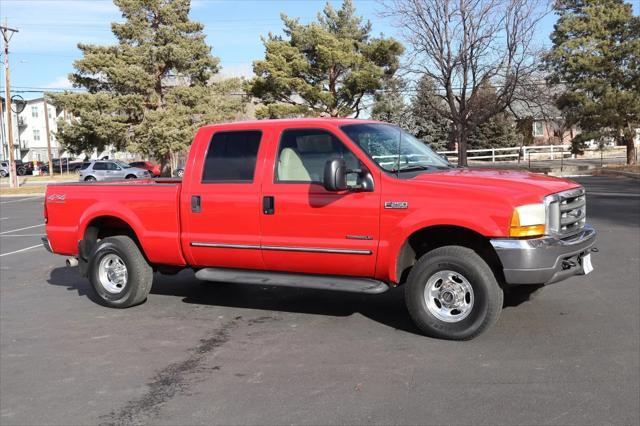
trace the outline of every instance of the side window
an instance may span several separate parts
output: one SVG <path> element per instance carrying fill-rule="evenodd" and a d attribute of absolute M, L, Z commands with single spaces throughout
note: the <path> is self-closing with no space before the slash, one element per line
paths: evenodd
<path fill-rule="evenodd" d="M 355 169 L 360 167 L 360 161 L 344 145 L 339 139 L 326 130 L 312 129 L 291 129 L 283 131 L 280 142 L 276 170 L 276 182 L 302 182 L 323 184 L 324 167 L 328 159 L 339 157 L 344 158 L 347 168 Z M 354 175 L 349 175 L 350 180 Z"/>
<path fill-rule="evenodd" d="M 117 164 L 113 163 L 107 163 L 107 170 L 115 171 L 117 170 L 121 170 L 121 169 Z"/>
<path fill-rule="evenodd" d="M 93 168 L 93 170 L 97 171 L 106 170 L 106 167 L 105 163 L 94 163 Z"/>
<path fill-rule="evenodd" d="M 202 181 L 203 183 L 220 182 L 240 182 L 249 183 L 253 181 L 256 164 L 257 155 L 262 133 L 259 131 L 234 131 L 230 132 L 219 132 L 214 134 L 207 151 L 207 155 L 205 160 Z"/>

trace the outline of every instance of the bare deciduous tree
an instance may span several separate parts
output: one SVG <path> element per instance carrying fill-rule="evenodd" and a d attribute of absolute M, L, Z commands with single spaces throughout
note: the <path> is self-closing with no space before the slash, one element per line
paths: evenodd
<path fill-rule="evenodd" d="M 548 12 L 547 2 L 543 0 L 389 0 L 384 2 L 387 10 L 384 15 L 393 18 L 407 45 L 409 57 L 406 67 L 408 72 L 431 77 L 438 87 L 439 97 L 446 102 L 433 105 L 433 110 L 453 123 L 453 139 L 458 145 L 458 160 L 460 165 L 467 165 L 467 136 L 474 127 L 506 109 L 510 105 L 521 82 L 528 81 L 538 68 L 541 52 L 535 42 L 537 25 Z M 494 97 L 482 96 L 490 85 L 496 89 Z"/>

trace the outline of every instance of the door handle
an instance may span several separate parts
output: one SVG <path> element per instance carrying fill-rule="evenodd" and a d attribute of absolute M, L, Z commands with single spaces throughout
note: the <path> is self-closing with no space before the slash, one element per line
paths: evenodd
<path fill-rule="evenodd" d="M 191 200 L 191 209 L 192 213 L 200 213 L 201 211 L 201 197 L 198 195 L 192 195 Z"/>
<path fill-rule="evenodd" d="M 275 201 L 274 196 L 264 196 L 263 199 L 263 213 L 266 215 L 273 215 L 275 210 Z"/>

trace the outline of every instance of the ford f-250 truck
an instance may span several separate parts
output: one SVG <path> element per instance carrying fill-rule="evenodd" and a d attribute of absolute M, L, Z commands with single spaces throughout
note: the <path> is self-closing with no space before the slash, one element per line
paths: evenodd
<path fill-rule="evenodd" d="M 142 180 L 102 183 L 69 183 L 48 185 L 44 209 L 47 236 L 44 246 L 55 253 L 70 256 L 69 264 L 77 264 L 101 301 L 109 307 L 124 308 L 144 302 L 152 285 L 154 271 L 172 273 L 191 267 L 198 279 L 270 286 L 294 286 L 375 294 L 403 284 L 408 313 L 426 335 L 457 340 L 473 338 L 491 326 L 499 317 L 505 291 L 532 293 L 542 286 L 592 271 L 591 257 L 596 233 L 585 221 L 585 190 L 573 181 L 522 172 L 456 168 L 402 129 L 382 122 L 348 119 L 300 119 L 245 122 L 205 126 L 196 133 L 182 180 Z"/>

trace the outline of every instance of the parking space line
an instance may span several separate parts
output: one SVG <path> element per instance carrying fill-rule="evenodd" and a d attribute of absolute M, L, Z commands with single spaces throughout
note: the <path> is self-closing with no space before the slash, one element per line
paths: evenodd
<path fill-rule="evenodd" d="M 19 231 L 39 227 L 45 226 L 45 224 L 39 224 L 37 225 L 36 225 L 20 228 L 2 232 L 0 232 L 0 235 L 2 235 Z"/>
<path fill-rule="evenodd" d="M 9 235 L 0 235 L 0 238 L 13 237 L 43 237 L 47 235 L 45 234 L 11 234 Z"/>
<path fill-rule="evenodd" d="M 7 253 L 1 254 L 0 253 L 0 257 L 9 256 L 7 255 L 15 254 L 29 250 L 40 247 L 43 247 L 42 244 L 37 244 L 39 245 L 36 245 L 22 249 Z"/>
<path fill-rule="evenodd" d="M 5 204 L 14 203 L 32 200 L 40 198 L 43 198 L 43 196 L 36 196 L 32 197 L 24 198 L 18 200 L 2 201 L 0 201 L 0 204 Z"/>

